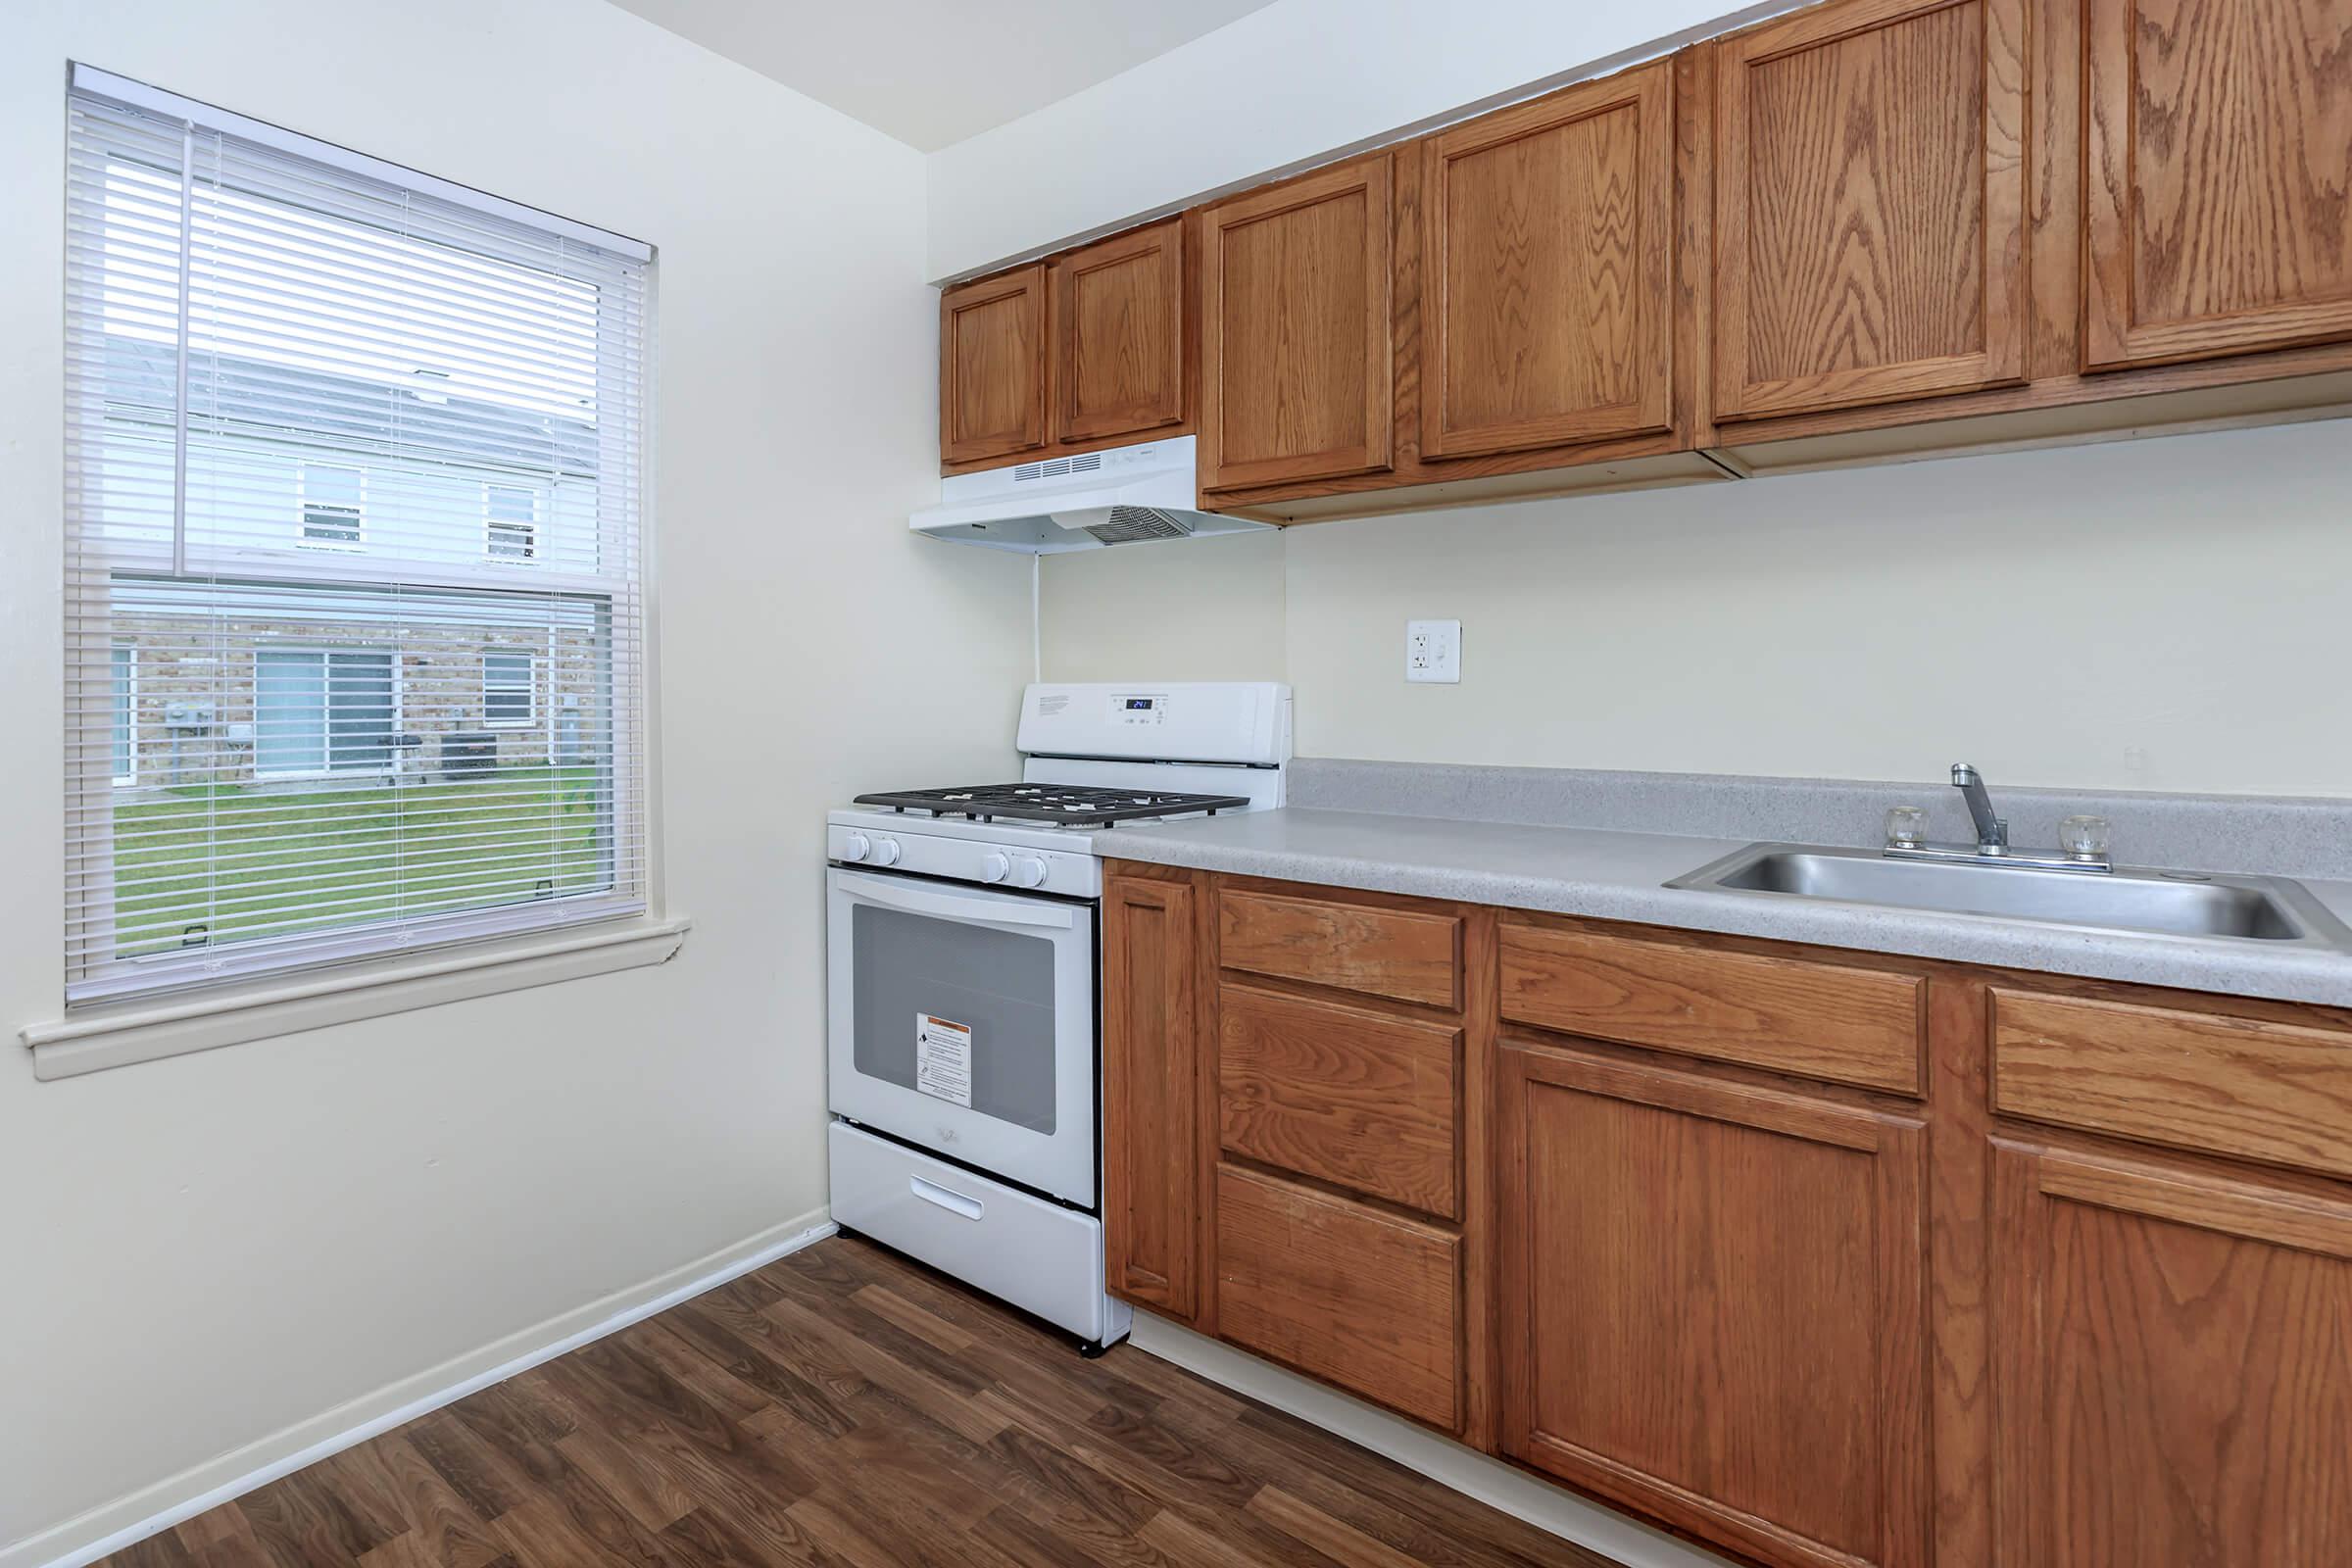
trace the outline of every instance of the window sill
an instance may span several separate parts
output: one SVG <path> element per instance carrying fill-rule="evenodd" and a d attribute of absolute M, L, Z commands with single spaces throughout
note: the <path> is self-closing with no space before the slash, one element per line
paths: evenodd
<path fill-rule="evenodd" d="M 162 1002 L 115 1004 L 60 1020 L 25 1026 L 20 1035 L 33 1053 L 35 1079 L 49 1080 L 583 977 L 665 962 L 676 954 L 693 922 L 679 917 L 642 919 L 473 945 L 459 950 L 377 960 L 305 978 L 285 979 Z"/>

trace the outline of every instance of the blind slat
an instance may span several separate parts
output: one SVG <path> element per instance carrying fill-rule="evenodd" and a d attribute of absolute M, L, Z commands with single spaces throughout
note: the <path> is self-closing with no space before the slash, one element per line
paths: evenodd
<path fill-rule="evenodd" d="M 647 882 L 640 516 L 648 275 L 640 248 L 519 208 L 155 93 L 107 93 L 103 79 L 68 96 L 67 942 L 69 1004 L 83 1004 L 642 911 Z"/>

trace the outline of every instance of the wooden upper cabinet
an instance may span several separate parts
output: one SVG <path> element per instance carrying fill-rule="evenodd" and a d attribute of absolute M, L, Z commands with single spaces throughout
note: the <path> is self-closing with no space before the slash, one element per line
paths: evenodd
<path fill-rule="evenodd" d="M 1195 891 L 1191 883 L 1114 876 L 1106 881 L 1102 906 L 1103 1005 L 1102 1009 L 1103 1196 L 1107 1289 L 1125 1298 L 1188 1320 L 1198 1311 L 1200 1171 L 1196 960 Z"/>
<path fill-rule="evenodd" d="M 1505 1046 L 1498 1074 L 1495 1136 L 1502 1450 L 1510 1456 L 1762 1562 L 1789 1568 L 1916 1568 L 1928 1559 L 1925 1135 L 1911 1119 L 1569 1052 Z"/>
<path fill-rule="evenodd" d="M 2044 1568 L 2056 1564 L 2164 1564 L 2171 1568 L 2246 1568 L 2345 1562 L 2352 1526 L 2352 1204 L 2221 1177 L 2059 1151 L 2000 1145 L 1995 1150 L 1995 1495 L 2000 1568 Z"/>
<path fill-rule="evenodd" d="M 2341 0 L 2085 0 L 2086 156 L 2083 185 L 2086 274 L 2084 368 L 2098 369 L 2206 358 L 2352 337 L 2352 7 Z"/>
<path fill-rule="evenodd" d="M 1172 220 L 1115 236 L 1052 262 L 1049 274 L 1050 312 L 1054 341 L 1054 435 L 1063 444 L 1088 444 L 1182 423 L 1187 416 L 1183 223 Z"/>
<path fill-rule="evenodd" d="M 1046 401 L 1046 280 L 1043 266 L 1034 266 L 948 289 L 942 293 L 940 415 L 943 462 L 952 464 L 1006 456 L 1043 447 L 1049 439 Z"/>
<path fill-rule="evenodd" d="M 2024 257 L 2025 0 L 1834 0 L 1723 41 L 1717 69 L 1714 416 L 1718 420 L 1889 402 L 1985 387 L 2020 378 L 2029 304 Z"/>
<path fill-rule="evenodd" d="M 1421 453 L 1426 458 L 1457 457 L 1579 443 L 1668 428 L 1672 366 L 1674 209 L 1674 61 L 1666 60 L 1453 127 L 1423 142 L 1424 343 L 1421 370 Z"/>
<path fill-rule="evenodd" d="M 1391 467 L 1393 444 L 1392 155 L 1383 153 L 1233 198 L 1206 209 L 1202 225 L 1200 488 L 1227 489 L 1366 473 Z"/>

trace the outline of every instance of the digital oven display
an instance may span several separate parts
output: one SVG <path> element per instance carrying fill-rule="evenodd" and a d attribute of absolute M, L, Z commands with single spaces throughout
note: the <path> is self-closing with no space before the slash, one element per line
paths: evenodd
<path fill-rule="evenodd" d="M 1143 698 L 1127 698 L 1123 705 L 1128 711 L 1149 711 L 1155 706 L 1156 699 L 1146 697 Z"/>

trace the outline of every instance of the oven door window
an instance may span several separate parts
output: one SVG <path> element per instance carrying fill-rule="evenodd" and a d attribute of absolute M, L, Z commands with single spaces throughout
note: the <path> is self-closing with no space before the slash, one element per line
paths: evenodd
<path fill-rule="evenodd" d="M 854 906 L 854 1064 L 858 1074 L 931 1096 L 1043 1135 L 1054 1135 L 1056 1122 L 1055 946 L 1048 935 L 1011 932 L 860 903 Z"/>

